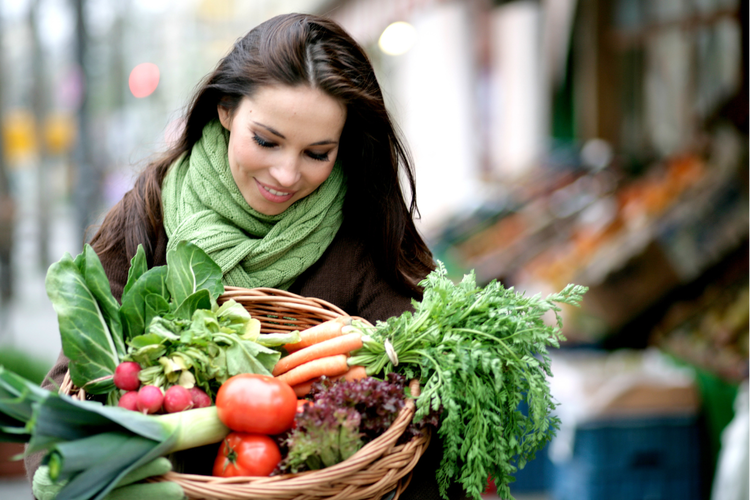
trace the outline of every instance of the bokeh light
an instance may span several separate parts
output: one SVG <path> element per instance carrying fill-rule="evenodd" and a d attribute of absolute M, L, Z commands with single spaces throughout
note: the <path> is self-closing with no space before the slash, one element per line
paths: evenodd
<path fill-rule="evenodd" d="M 130 74 L 128 83 L 131 93 L 137 98 L 143 98 L 152 94 L 156 89 L 158 85 L 160 77 L 159 67 L 152 63 L 141 63 L 133 68 Z"/>
<path fill-rule="evenodd" d="M 379 39 L 378 43 L 381 50 L 385 53 L 391 55 L 400 55 L 406 53 L 415 43 L 417 35 L 414 27 L 408 23 L 399 21 L 391 24 L 384 30 Z"/>

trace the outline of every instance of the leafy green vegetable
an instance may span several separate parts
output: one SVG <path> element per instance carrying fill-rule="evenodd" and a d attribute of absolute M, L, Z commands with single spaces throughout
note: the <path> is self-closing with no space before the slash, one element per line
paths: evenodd
<path fill-rule="evenodd" d="M 52 480 L 68 480 L 55 500 L 93 499 L 101 500 L 133 470 L 171 452 L 221 441 L 230 432 L 218 418 L 215 406 L 158 416 L 150 416 L 117 407 L 106 406 L 92 401 L 81 401 L 45 390 L 5 369 L 0 366 L 0 441 L 15 440 L 29 442 L 28 453 L 48 450 L 45 460 Z"/>
<path fill-rule="evenodd" d="M 197 246 L 182 240 L 174 250 L 170 250 L 167 254 L 167 284 L 173 300 L 178 307 L 190 296 L 199 290 L 204 289 L 208 290 L 213 298 L 217 298 L 225 291 L 221 280 L 223 275 L 219 266 L 204 252 Z"/>
<path fill-rule="evenodd" d="M 281 355 L 280 351 L 264 346 L 260 334 L 260 322 L 252 317 L 242 305 L 230 299 L 215 310 L 198 306 L 210 306 L 210 294 L 205 288 L 186 298 L 174 313 L 154 317 L 146 329 L 146 333 L 132 338 L 129 342 L 130 349 L 124 359 L 136 361 L 144 368 L 139 376 L 142 383 L 158 386 L 165 390 L 172 385 L 179 384 L 190 388 L 196 383 L 213 399 L 220 385 L 230 377 L 240 373 L 255 373 L 269 375 Z M 286 335 L 284 341 L 294 341 L 296 335 Z M 183 319 L 184 314 L 192 310 L 192 316 L 188 319 Z"/>
<path fill-rule="evenodd" d="M 100 261 L 91 247 L 86 245 L 83 252 L 75 260 L 67 253 L 49 268 L 45 283 L 47 293 L 57 314 L 63 351 L 70 360 L 69 370 L 73 383 L 93 394 L 105 394 L 115 389 L 112 378 L 121 355 L 125 354 L 117 305 L 109 290 L 109 284 Z"/>
<path fill-rule="evenodd" d="M 516 465 L 521 468 L 552 437 L 559 424 L 557 417 L 551 416 L 556 406 L 550 396 L 548 379 L 551 375 L 547 347 L 558 347 L 563 338 L 559 304 L 578 305 L 587 288 L 573 285 L 544 299 L 539 296 L 528 297 L 493 281 L 483 288 L 477 287 L 474 273 L 467 275 L 457 285 L 447 278 L 445 267 L 441 264 L 421 283 L 425 288 L 422 302 L 414 302 L 415 310 L 370 327 L 359 325 L 371 338 L 348 360 L 351 365 L 364 365 L 371 374 L 397 372 L 420 380 L 423 389 L 416 401 L 415 421 L 428 415 L 432 411 L 442 410 L 438 432 L 444 442 L 444 454 L 437 475 L 441 493 L 444 497 L 451 482 L 459 482 L 470 495 L 478 500 L 485 488 L 488 475 L 494 477 L 501 498 L 511 498 L 508 484 L 513 481 Z M 553 313 L 557 322 L 550 326 L 543 321 L 546 313 Z M 523 400 L 528 404 L 528 416 L 518 408 Z"/>
<path fill-rule="evenodd" d="M 141 245 L 132 259 L 120 306 L 110 292 L 110 286 L 99 258 L 89 245 L 74 259 L 68 254 L 51 266 L 47 276 L 47 291 L 57 312 L 64 352 L 70 360 L 70 372 L 73 383 L 93 394 L 107 394 L 109 404 L 115 404 L 117 399 L 113 379 L 114 370 L 122 360 L 138 361 L 145 369 L 141 372 L 142 381 L 167 389 L 169 385 L 180 384 L 190 388 L 197 382 L 208 394 L 214 394 L 220 384 L 230 376 L 240 373 L 270 373 L 281 353 L 269 347 L 299 340 L 294 334 L 278 334 L 268 339 L 266 346 L 260 338 L 260 324 L 240 305 L 230 301 L 219 307 L 217 300 L 224 290 L 221 268 L 196 245 L 183 241 L 167 254 L 167 265 L 148 269 L 144 250 Z"/>
<path fill-rule="evenodd" d="M 147 297 L 153 294 L 161 297 L 168 302 L 170 295 L 166 284 L 167 274 L 167 266 L 158 266 L 150 269 L 139 277 L 122 297 L 122 304 L 120 311 L 122 317 L 126 340 L 144 332 L 148 319 L 158 315 L 159 310 L 154 310 L 155 301 L 147 302 Z"/>
<path fill-rule="evenodd" d="M 135 255 L 131 260 L 130 268 L 129 268 L 127 281 L 123 289 L 122 296 L 126 295 L 135 282 L 148 270 L 148 264 L 143 246 L 139 244 Z"/>
<path fill-rule="evenodd" d="M 351 381 L 335 381 L 325 380 L 315 383 L 313 389 L 313 404 L 304 406 L 301 414 L 296 417 L 296 425 L 283 442 L 289 449 L 279 468 L 283 472 L 298 472 L 332 466 L 345 460 L 388 429 L 395 420 L 405 403 L 405 377 L 391 372 L 385 380 L 378 380 L 372 377 Z"/>
<path fill-rule="evenodd" d="M 197 309 L 203 309 L 210 310 L 212 307 L 212 297 L 209 290 L 201 289 L 186 297 L 174 312 L 174 317 L 189 320 Z"/>
<path fill-rule="evenodd" d="M 95 298 L 100 308 L 102 314 L 108 326 L 110 334 L 115 344 L 119 357 L 125 353 L 125 347 L 123 339 L 123 332 L 122 325 L 119 313 L 119 305 L 111 292 L 110 284 L 98 257 L 90 245 L 85 245 L 83 253 L 76 258 L 76 262 L 81 269 L 86 285 Z"/>

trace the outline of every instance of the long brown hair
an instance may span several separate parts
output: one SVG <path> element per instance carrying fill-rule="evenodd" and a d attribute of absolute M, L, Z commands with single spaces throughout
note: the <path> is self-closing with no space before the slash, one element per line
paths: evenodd
<path fill-rule="evenodd" d="M 413 217 L 417 215 L 415 178 L 411 159 L 390 119 L 372 65 L 362 48 L 336 23 L 323 17 L 304 14 L 288 14 L 275 17 L 257 26 L 236 42 L 231 52 L 220 61 L 215 69 L 199 86 L 187 109 L 184 130 L 177 143 L 160 158 L 147 166 L 137 179 L 134 186 L 107 215 L 91 242 L 98 254 L 117 251 L 125 231 L 125 250 L 128 260 L 135 254 L 138 244 L 143 244 L 151 264 L 154 249 L 150 247 L 162 225 L 161 185 L 170 165 L 183 154 L 189 154 L 206 124 L 219 116 L 216 107 L 220 104 L 233 114 L 243 97 L 252 96 L 258 88 L 268 85 L 309 85 L 320 89 L 345 104 L 347 115 L 338 155 L 347 176 L 347 193 L 344 210 L 344 225 L 361 235 L 371 252 L 379 272 L 391 283 L 403 290 L 419 294 L 418 281 L 434 267 L 431 253 L 415 227 Z M 407 206 L 399 181 L 399 171 L 403 177 L 410 201 Z"/>

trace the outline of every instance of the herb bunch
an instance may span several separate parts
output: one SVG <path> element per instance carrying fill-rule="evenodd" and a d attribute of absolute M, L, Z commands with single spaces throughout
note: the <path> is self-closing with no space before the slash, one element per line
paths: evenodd
<path fill-rule="evenodd" d="M 415 422 L 440 410 L 439 434 L 443 441 L 444 453 L 437 476 L 441 494 L 445 497 L 450 483 L 459 482 L 468 494 L 479 500 L 486 486 L 488 476 L 494 477 L 500 497 L 511 498 L 508 485 L 517 469 L 523 467 L 551 438 L 559 427 L 559 421 L 552 413 L 556 406 L 550 395 L 548 377 L 552 376 L 547 347 L 558 347 L 563 337 L 559 304 L 578 305 L 587 288 L 570 284 L 560 292 L 546 297 L 525 295 L 494 281 L 482 288 L 477 286 L 474 273 L 467 274 L 457 285 L 450 280 L 442 263 L 438 263 L 438 268 L 423 281 L 424 295 L 421 302 L 414 301 L 414 313 L 408 312 L 371 327 L 359 324 L 371 338 L 350 360 L 350 364 L 363 364 L 371 374 L 398 372 L 408 379 L 419 378 L 422 388 L 416 402 Z M 543 318 L 551 311 L 556 322 L 549 326 Z M 528 405 L 528 411 L 523 413 L 519 407 L 523 401 Z"/>

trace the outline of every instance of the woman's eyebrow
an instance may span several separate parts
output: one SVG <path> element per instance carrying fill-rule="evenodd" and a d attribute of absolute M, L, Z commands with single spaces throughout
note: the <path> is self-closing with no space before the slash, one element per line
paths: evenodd
<path fill-rule="evenodd" d="M 287 139 L 284 135 L 279 132 L 271 127 L 256 121 L 251 122 L 267 130 L 271 133 L 283 139 Z M 331 139 L 326 139 L 310 144 L 310 146 L 331 145 L 335 145 L 339 142 Z"/>
<path fill-rule="evenodd" d="M 264 128 L 273 134 L 283 139 L 287 138 L 282 134 L 271 127 L 255 121 L 251 121 L 253 123 L 263 128 Z"/>

